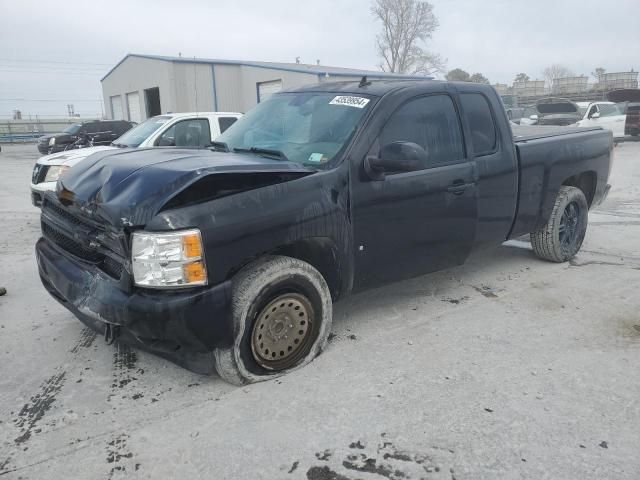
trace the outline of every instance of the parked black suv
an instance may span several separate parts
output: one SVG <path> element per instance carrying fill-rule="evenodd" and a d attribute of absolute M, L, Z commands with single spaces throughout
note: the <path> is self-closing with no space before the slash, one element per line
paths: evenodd
<path fill-rule="evenodd" d="M 60 133 L 46 135 L 39 138 L 37 146 L 40 154 L 49 154 L 63 151 L 79 141 L 80 145 L 85 140 L 88 146 L 88 140 L 92 140 L 93 145 L 110 145 L 112 141 L 119 137 L 135 125 L 135 123 L 123 120 L 95 120 L 72 124 Z"/>

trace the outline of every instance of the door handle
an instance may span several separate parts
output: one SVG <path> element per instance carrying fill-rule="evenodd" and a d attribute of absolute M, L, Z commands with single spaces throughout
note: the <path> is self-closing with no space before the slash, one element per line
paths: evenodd
<path fill-rule="evenodd" d="M 455 195 L 462 195 L 471 183 L 464 183 L 464 181 L 460 180 L 456 180 L 448 187 L 447 187 L 446 191 Z"/>

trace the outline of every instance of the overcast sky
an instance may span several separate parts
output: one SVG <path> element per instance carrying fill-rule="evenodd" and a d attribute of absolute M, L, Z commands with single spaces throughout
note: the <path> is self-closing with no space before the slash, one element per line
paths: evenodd
<path fill-rule="evenodd" d="M 107 0 L 99 3 L 73 0 L 58 2 L 22 0 L 0 0 L 0 118 L 7 118 L 16 107 L 25 114 L 66 115 L 66 104 L 73 103 L 77 113 L 93 115 L 101 111 L 100 78 L 127 53 L 194 56 L 209 58 L 293 62 L 298 55 L 304 63 L 314 63 L 318 58 L 323 65 L 376 69 L 379 62 L 375 48 L 375 36 L 379 28 L 370 13 L 368 0 L 329 0 L 308 2 L 299 0 L 181 0 L 157 0 L 146 2 Z M 542 78 L 541 70 L 553 63 L 563 64 L 578 74 L 588 74 L 600 66 L 610 71 L 640 70 L 640 0 L 430 0 L 440 25 L 428 47 L 448 59 L 447 67 L 482 73 L 492 82 L 510 83 L 518 72 L 525 72 L 533 78 Z"/>

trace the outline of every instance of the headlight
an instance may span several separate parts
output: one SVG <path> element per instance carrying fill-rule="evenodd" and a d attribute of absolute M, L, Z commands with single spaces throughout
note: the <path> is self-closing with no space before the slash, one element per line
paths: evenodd
<path fill-rule="evenodd" d="M 66 171 L 71 167 L 67 166 L 63 166 L 57 165 L 59 166 L 53 165 L 55 166 L 50 166 L 47 172 L 45 177 L 44 182 L 53 182 L 58 180 L 62 175 Z"/>
<path fill-rule="evenodd" d="M 55 143 L 55 139 L 56 141 L 55 137 L 53 137 L 49 139 L 49 146 L 53 146 Z"/>
<path fill-rule="evenodd" d="M 176 232 L 134 232 L 132 238 L 132 263 L 134 283 L 139 286 L 157 288 L 166 288 L 203 285 L 207 284 L 207 272 L 204 264 L 202 240 L 200 231 L 195 229 Z"/>

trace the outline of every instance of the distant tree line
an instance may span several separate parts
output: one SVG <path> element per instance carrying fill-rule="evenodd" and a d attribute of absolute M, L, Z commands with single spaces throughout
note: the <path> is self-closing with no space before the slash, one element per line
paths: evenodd
<path fill-rule="evenodd" d="M 446 80 L 453 81 L 459 81 L 489 84 L 489 80 L 481 73 L 476 73 L 472 74 L 460 68 L 456 68 L 445 73 Z M 557 64 L 553 64 L 543 70 L 542 75 L 549 86 L 553 85 L 555 79 L 575 76 L 575 73 L 563 65 Z M 523 72 L 517 74 L 514 79 L 514 82 L 527 82 L 531 80 L 530 76 Z M 598 80 L 600 76 L 607 72 L 603 67 L 598 67 L 590 74 Z"/>

